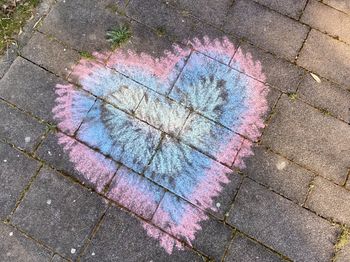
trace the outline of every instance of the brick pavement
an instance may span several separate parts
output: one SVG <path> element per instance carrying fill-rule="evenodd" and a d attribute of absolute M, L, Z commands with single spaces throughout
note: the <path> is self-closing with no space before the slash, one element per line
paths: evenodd
<path fill-rule="evenodd" d="M 269 0 L 184 1 L 92 0 L 44 0 L 37 13 L 25 29 L 19 47 L 1 60 L 0 101 L 0 207 L 0 261 L 299 261 L 349 261 L 350 253 L 350 179 L 350 61 L 350 6 L 347 1 L 327 0 L 286 0 L 282 2 Z M 132 31 L 131 39 L 113 52 L 105 37 L 106 31 L 117 25 L 128 25 Z M 85 52 L 93 53 L 95 57 L 90 59 L 80 57 Z M 132 54 L 123 56 L 128 49 Z"/>

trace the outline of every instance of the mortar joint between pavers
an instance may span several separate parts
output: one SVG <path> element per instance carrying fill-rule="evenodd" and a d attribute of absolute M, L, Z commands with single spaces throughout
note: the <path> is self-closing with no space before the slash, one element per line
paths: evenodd
<path fill-rule="evenodd" d="M 87 249 L 91 243 L 92 240 L 95 236 L 101 226 L 108 211 L 110 207 L 109 201 L 107 205 L 107 206 L 100 216 L 97 221 L 93 227 L 91 231 L 88 235 L 85 240 L 83 240 L 82 246 L 77 256 L 77 261 L 79 262 L 81 258 L 87 250 Z"/>

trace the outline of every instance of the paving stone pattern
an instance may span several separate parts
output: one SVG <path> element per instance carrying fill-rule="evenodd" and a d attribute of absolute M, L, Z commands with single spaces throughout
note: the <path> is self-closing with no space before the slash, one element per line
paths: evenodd
<path fill-rule="evenodd" d="M 350 241 L 339 238 L 343 229 L 350 227 L 350 2 L 345 0 L 234 0 L 196 1 L 174 0 L 165 1 L 117 0 L 60 0 L 43 6 L 48 11 L 32 33 L 25 32 L 28 41 L 21 43 L 16 59 L 1 59 L 0 104 L 0 261 L 55 261 L 311 261 L 332 261 L 345 262 L 350 260 Z M 210 88 L 216 78 L 227 77 L 269 89 L 261 137 L 229 124 L 232 118 L 219 118 L 202 103 L 192 98 L 188 88 L 192 82 L 193 66 L 202 61 L 202 71 L 211 66 L 216 70 L 215 76 L 201 81 Z M 160 60 L 175 42 L 181 50 L 189 50 L 176 65 L 172 75 L 160 85 L 141 70 L 134 72 L 112 63 L 113 57 L 103 55 L 112 49 L 105 37 L 107 30 L 126 24 L 131 30 L 133 36 L 116 50 L 132 50 L 137 57 L 144 53 Z M 214 166 L 219 181 L 210 182 L 224 187 L 210 197 L 210 205 L 188 193 L 189 186 L 196 182 L 201 171 L 192 159 L 184 169 L 186 179 L 181 180 L 162 163 L 173 153 L 168 148 L 175 148 L 200 161 L 200 167 Z M 222 39 L 225 35 L 233 45 L 226 56 L 202 50 L 191 39 L 205 37 Z M 71 94 L 70 105 L 78 105 L 73 122 L 61 122 L 68 116 L 66 107 L 53 110 L 57 104 L 57 84 L 61 85 L 61 98 Z M 102 79 L 106 75 L 115 81 L 104 82 L 103 87 L 114 88 L 117 81 L 128 84 L 110 96 L 102 96 L 92 74 Z M 124 141 L 126 146 L 120 151 L 115 150 L 114 144 L 106 145 L 103 130 L 96 134 L 100 116 L 115 141 Z M 87 60 L 84 84 L 75 68 L 82 56 L 99 51 L 100 57 Z M 235 134 L 239 139 L 221 159 L 218 145 L 221 140 Z M 253 154 L 244 159 L 245 166 L 236 163 L 244 144 L 252 145 Z M 185 212 L 187 221 L 198 219 L 190 226 L 179 222 L 178 212 Z M 146 135 L 133 128 L 135 121 L 147 131 Z M 135 131 L 133 139 L 123 139 L 123 133 Z M 198 135 L 203 127 L 211 128 L 210 134 Z M 251 57 L 249 68 L 241 62 L 244 57 Z M 231 99 L 227 92 L 216 99 Z M 120 100 L 121 95 L 131 95 L 132 99 Z M 215 186 L 208 186 L 204 192 L 211 192 Z M 224 175 L 231 179 L 224 183 Z M 119 123 L 127 123 L 125 128 Z"/>

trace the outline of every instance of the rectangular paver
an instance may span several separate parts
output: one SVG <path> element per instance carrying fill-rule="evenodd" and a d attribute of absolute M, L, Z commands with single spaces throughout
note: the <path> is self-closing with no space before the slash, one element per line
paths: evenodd
<path fill-rule="evenodd" d="M 322 110 L 325 110 L 325 113 L 329 113 L 334 116 L 345 121 L 346 122 L 350 123 L 350 115 L 349 111 L 350 105 L 350 92 L 342 88 L 338 85 L 326 80 L 321 78 L 321 83 L 316 82 L 311 75 L 307 75 L 302 82 L 298 90 L 298 95 L 300 99 Z"/>
<path fill-rule="evenodd" d="M 273 55 L 255 47 L 247 43 L 242 43 L 239 48 L 232 60 L 231 65 L 234 69 L 240 70 L 239 65 L 239 61 L 245 58 L 241 56 L 252 56 L 252 60 L 256 62 L 260 62 L 262 69 L 263 74 L 259 74 L 254 72 L 251 76 L 259 80 L 267 83 L 283 91 L 288 92 L 295 92 L 301 80 L 305 73 L 302 69 L 289 62 L 284 59 L 279 58 Z M 249 74 L 249 72 L 245 72 L 243 73 Z"/>
<path fill-rule="evenodd" d="M 60 80 L 54 75 L 30 62 L 25 59 L 18 57 L 14 62 L 9 70 L 0 82 L 1 89 L 0 90 L 0 97 L 14 104 L 23 109 L 32 113 L 36 116 L 54 123 L 52 109 L 55 104 L 55 86 Z"/>
<path fill-rule="evenodd" d="M 295 21 L 282 15 L 268 9 L 252 1 L 237 0 L 229 11 L 224 28 L 228 32 L 234 33 L 249 40 L 256 45 L 285 58 L 292 60 L 296 57 L 297 53 L 306 37 L 308 30 L 306 26 L 302 25 Z"/>
<path fill-rule="evenodd" d="M 307 0 L 286 0 L 282 1 L 276 0 L 253 0 L 263 5 L 270 7 L 270 8 L 288 16 L 298 19 L 302 12 Z"/>
<path fill-rule="evenodd" d="M 37 64 L 56 74 L 63 77 L 67 77 L 69 74 L 73 65 L 80 59 L 80 55 L 75 51 L 63 45 L 57 41 L 49 38 L 41 33 L 37 32 L 32 37 L 26 46 L 22 49 L 22 56 L 23 56 Z"/>
<path fill-rule="evenodd" d="M 297 61 L 297 64 L 310 70 L 350 89 L 350 74 L 348 73 L 350 70 L 350 60 L 347 58 L 350 57 L 350 46 L 320 32 L 312 29 Z"/>
<path fill-rule="evenodd" d="M 344 184 L 348 173 L 348 168 L 350 164 L 350 130 L 349 125 L 330 116 L 323 114 L 318 110 L 297 100 L 293 101 L 286 96 L 283 96 L 276 107 L 276 113 L 266 129 L 262 138 L 262 143 L 292 160 L 313 170 L 319 174 L 332 180 L 339 184 Z"/>
<path fill-rule="evenodd" d="M 246 261 L 254 262 L 252 261 L 260 262 L 264 261 L 275 262 L 280 262 L 285 261 L 281 257 L 265 247 L 258 243 L 238 233 L 233 240 L 225 258 L 224 261 L 229 262 L 248 262 Z"/>
<path fill-rule="evenodd" d="M 30 239 L 22 234 L 14 228 L 1 222 L 0 225 L 0 260 L 4 262 L 9 262 L 13 261 L 20 262 L 44 262 L 51 261 L 52 253 L 48 250 L 31 239 Z"/>
<path fill-rule="evenodd" d="M 338 222 L 350 225 L 350 191 L 338 186 L 327 180 L 320 177 L 316 177 L 313 183 L 314 187 L 313 187 L 311 192 L 306 203 L 306 206 L 317 213 L 323 216 L 331 219 Z"/>
<path fill-rule="evenodd" d="M 99 197 L 88 190 L 68 180 L 61 175 L 48 169 L 41 169 L 39 177 L 35 180 L 30 189 L 12 217 L 11 221 L 20 228 L 35 238 L 41 241 L 55 250 L 59 253 L 71 258 L 76 258 L 84 243 L 102 214 L 106 209 L 106 203 Z"/>
<path fill-rule="evenodd" d="M 131 214 L 115 207 L 111 207 L 104 218 L 101 225 L 82 258 L 82 261 L 129 261 L 131 262 L 146 261 L 203 261 L 203 259 L 194 252 L 189 249 L 180 250 L 174 249 L 171 256 L 160 246 L 158 241 L 148 236 L 143 227 L 146 223 L 140 220 Z M 169 235 L 169 240 L 173 239 Z"/>
<path fill-rule="evenodd" d="M 263 184 L 286 197 L 300 204 L 304 203 L 308 190 L 309 184 L 315 175 L 282 157 L 261 147 L 256 147 L 254 150 L 254 156 L 249 157 L 245 162 L 247 167 L 243 172 L 256 181 Z"/>
<path fill-rule="evenodd" d="M 1 188 L 0 195 L 0 220 L 4 220 L 11 212 L 15 208 L 16 202 L 20 199 L 21 193 L 26 187 L 39 168 L 39 162 L 29 158 L 22 153 L 16 150 L 10 146 L 1 142 L 0 143 L 0 184 Z"/>
<path fill-rule="evenodd" d="M 106 41 L 105 36 L 106 31 L 111 29 L 128 23 L 128 20 L 110 11 L 108 7 L 111 4 L 115 3 L 115 1 L 109 0 L 104 1 L 82 0 L 77 1 L 59 1 L 52 9 L 39 29 L 40 31 L 53 36 L 67 44 L 71 47 L 83 51 L 90 51 L 88 52 L 98 51 L 109 48 L 109 43 Z"/>
<path fill-rule="evenodd" d="M 327 221 L 261 186 L 250 180 L 246 180 L 243 184 L 238 194 L 237 198 L 228 218 L 229 223 L 261 242 L 294 261 L 316 261 L 314 262 L 328 261 L 332 258 L 334 250 L 333 246 L 337 239 L 339 229 Z"/>
<path fill-rule="evenodd" d="M 302 22 L 308 24 L 312 27 L 329 34 L 342 40 L 350 44 L 350 16 L 339 11 L 320 2 L 315 0 L 308 1 L 308 3 L 301 19 Z"/>
<path fill-rule="evenodd" d="M 31 152 L 40 141 L 42 136 L 45 132 L 45 126 L 37 121 L 37 120 L 15 108 L 4 102 L 0 100 L 0 138 L 4 139 L 20 148 Z"/>

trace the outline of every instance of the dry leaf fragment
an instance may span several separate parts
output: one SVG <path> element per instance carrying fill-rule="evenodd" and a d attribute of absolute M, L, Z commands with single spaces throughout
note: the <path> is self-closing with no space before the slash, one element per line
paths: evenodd
<path fill-rule="evenodd" d="M 310 74 L 317 83 L 321 83 L 321 79 L 315 74 L 311 73 Z"/>

